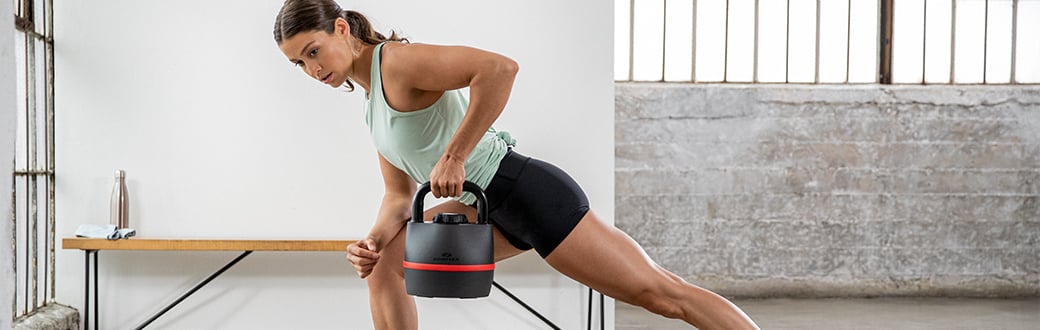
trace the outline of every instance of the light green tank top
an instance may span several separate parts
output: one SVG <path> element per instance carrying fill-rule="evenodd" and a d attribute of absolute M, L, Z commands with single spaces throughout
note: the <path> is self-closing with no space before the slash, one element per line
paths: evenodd
<path fill-rule="evenodd" d="M 414 181 L 421 183 L 429 181 L 429 176 L 434 166 L 439 160 L 462 120 L 468 107 L 468 101 L 459 90 L 445 91 L 434 104 L 426 108 L 409 112 L 399 112 L 389 106 L 383 94 L 380 66 L 381 50 L 385 42 L 375 46 L 372 57 L 370 90 L 365 108 L 365 118 L 376 149 L 390 163 L 410 176 Z M 515 142 L 507 132 L 497 132 L 491 127 L 484 135 L 464 163 L 466 179 L 486 189 L 498 169 L 500 162 L 508 150 Z M 476 199 L 471 194 L 466 193 L 456 199 L 465 204 L 472 204 Z"/>

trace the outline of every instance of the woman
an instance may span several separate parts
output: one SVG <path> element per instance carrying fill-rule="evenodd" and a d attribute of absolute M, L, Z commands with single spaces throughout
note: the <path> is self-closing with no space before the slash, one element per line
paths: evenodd
<path fill-rule="evenodd" d="M 357 83 L 367 92 L 366 119 L 377 151 L 386 190 L 374 225 L 368 237 L 348 247 L 348 258 L 360 277 L 367 280 L 374 326 L 378 329 L 416 329 L 418 324 L 414 299 L 406 293 L 403 277 L 404 232 L 417 182 L 430 181 L 434 197 L 456 197 L 425 212 L 427 218 L 439 213 L 463 213 L 474 220 L 473 196 L 462 192 L 462 182 L 469 180 L 484 188 L 489 201 L 489 215 L 494 224 L 494 251 L 496 262 L 534 248 L 549 265 L 567 276 L 616 299 L 639 306 L 666 317 L 681 319 L 702 329 L 754 329 L 758 327 L 736 306 L 718 295 L 688 283 L 654 263 L 631 237 L 599 219 L 590 209 L 584 192 L 565 172 L 548 163 L 511 151 L 512 139 L 490 128 L 507 103 L 518 67 L 515 61 L 498 54 L 467 47 L 412 44 L 392 33 L 389 38 L 373 30 L 368 20 L 358 12 L 342 10 L 333 0 L 286 0 L 275 22 L 274 37 L 283 53 L 308 75 L 334 88 L 345 86 L 352 91 Z M 468 103 L 458 89 L 469 87 Z"/>

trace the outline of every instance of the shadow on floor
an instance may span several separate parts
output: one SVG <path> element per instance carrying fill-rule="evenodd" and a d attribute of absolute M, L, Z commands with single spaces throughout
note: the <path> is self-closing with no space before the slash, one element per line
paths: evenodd
<path fill-rule="evenodd" d="M 775 330 L 794 329 L 886 329 L 890 330 L 931 329 L 1040 329 L 1040 298 L 1022 299 L 915 298 L 876 298 L 872 299 L 789 299 L 733 300 L 763 329 Z M 661 317 L 634 306 L 617 301 L 615 313 L 617 330 L 651 329 L 655 330 L 690 329 L 685 323 Z"/>

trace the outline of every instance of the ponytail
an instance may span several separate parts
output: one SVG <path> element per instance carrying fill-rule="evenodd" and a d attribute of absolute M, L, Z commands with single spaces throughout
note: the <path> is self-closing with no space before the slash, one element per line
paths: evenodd
<path fill-rule="evenodd" d="M 397 41 L 408 42 L 408 39 L 400 36 L 393 30 L 389 38 L 374 30 L 369 20 L 362 14 L 356 11 L 350 10 L 341 10 L 341 17 L 347 21 L 351 28 L 351 35 L 367 44 L 372 45 L 387 41 Z"/>

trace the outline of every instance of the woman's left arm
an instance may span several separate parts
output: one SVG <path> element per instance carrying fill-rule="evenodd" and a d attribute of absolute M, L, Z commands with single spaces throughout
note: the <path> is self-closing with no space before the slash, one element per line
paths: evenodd
<path fill-rule="evenodd" d="M 419 91 L 443 91 L 469 87 L 470 93 L 469 106 L 460 126 L 450 141 L 444 153 L 431 173 L 431 192 L 437 197 L 453 197 L 461 195 L 465 177 L 464 162 L 486 132 L 502 112 L 509 98 L 519 65 L 510 58 L 494 53 L 474 48 L 461 46 L 441 46 L 418 44 L 412 44 L 394 49 L 394 65 L 383 68 L 391 71 L 398 82 L 407 84 Z"/>

